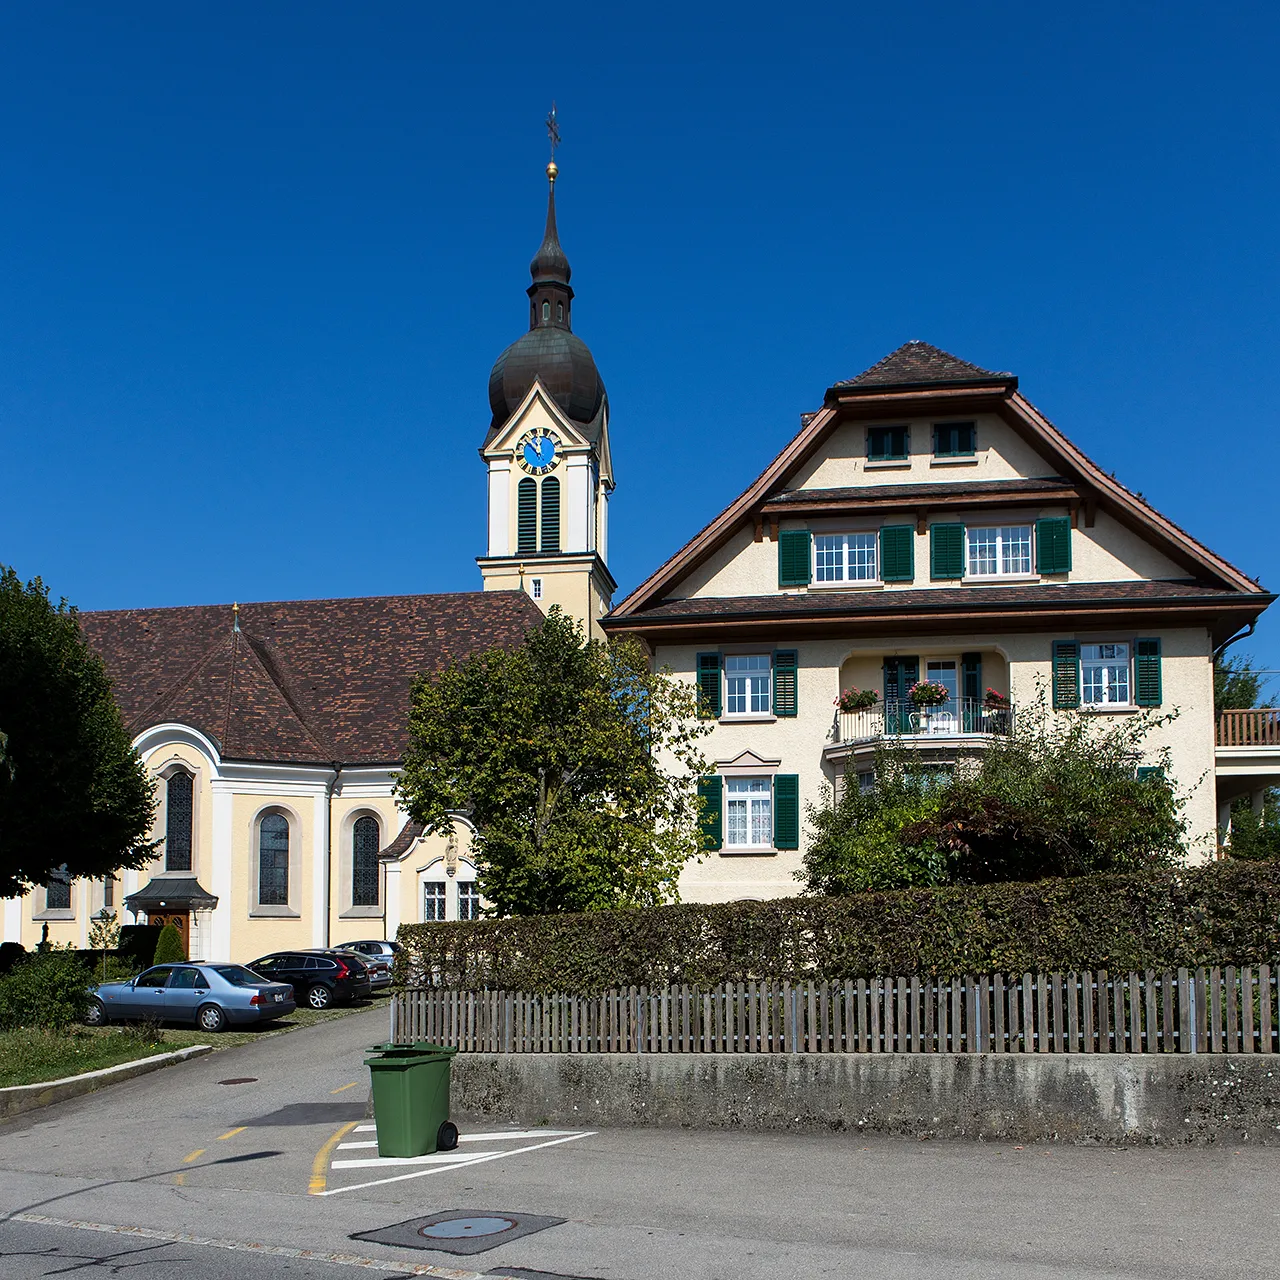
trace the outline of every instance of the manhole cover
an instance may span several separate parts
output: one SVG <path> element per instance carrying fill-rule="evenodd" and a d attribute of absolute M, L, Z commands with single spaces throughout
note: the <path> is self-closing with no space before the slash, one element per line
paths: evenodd
<path fill-rule="evenodd" d="M 564 1219 L 528 1214 L 493 1211 L 453 1210 L 413 1219 L 377 1230 L 353 1234 L 350 1239 L 370 1241 L 392 1246 L 438 1251 L 461 1255 L 478 1253 L 562 1223 Z"/>
<path fill-rule="evenodd" d="M 512 1219 L 500 1217 L 476 1217 L 453 1219 L 424 1226 L 419 1229 L 420 1234 L 431 1239 L 457 1239 L 489 1236 L 512 1229 L 517 1224 Z"/>
<path fill-rule="evenodd" d="M 222 1080 L 218 1082 L 221 1085 L 234 1085 L 248 1083 L 256 1083 L 258 1078 L 250 1077 L 241 1077 L 237 1078 L 231 1078 Z"/>

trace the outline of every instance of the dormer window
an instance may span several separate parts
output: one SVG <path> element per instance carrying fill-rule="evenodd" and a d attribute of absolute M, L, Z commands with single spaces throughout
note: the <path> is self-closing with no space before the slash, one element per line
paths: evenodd
<path fill-rule="evenodd" d="M 969 457 L 975 456 L 975 424 L 970 422 L 935 424 L 933 429 L 934 435 L 934 456 L 940 458 Z"/>
<path fill-rule="evenodd" d="M 867 431 L 867 462 L 905 461 L 909 459 L 909 427 L 901 426 L 870 427 Z"/>

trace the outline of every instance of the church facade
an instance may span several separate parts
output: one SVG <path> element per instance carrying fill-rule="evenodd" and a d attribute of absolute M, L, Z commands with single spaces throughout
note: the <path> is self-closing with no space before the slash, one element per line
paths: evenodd
<path fill-rule="evenodd" d="M 699 687 L 715 770 L 699 782 L 712 849 L 680 878 L 686 900 L 760 898 L 796 893 L 806 804 L 843 785 L 871 786 L 875 744 L 892 738 L 945 770 L 963 766 L 1038 704 L 1120 718 L 1149 708 L 1178 713 L 1151 737 L 1152 759 L 1167 748 L 1171 781 L 1187 794 L 1193 858 L 1212 855 L 1225 806 L 1237 795 L 1280 783 L 1280 747 L 1225 754 L 1214 738 L 1213 657 L 1274 598 L 1097 467 L 1021 395 L 1017 382 L 915 341 L 832 388 L 753 485 L 617 605 L 608 565 L 608 504 L 614 485 L 607 392 L 588 348 L 573 331 L 571 270 L 557 233 L 553 162 L 544 239 L 532 262 L 527 331 L 498 357 L 489 380 L 490 420 L 479 451 L 487 473 L 487 547 L 479 560 L 481 592 L 83 613 L 83 634 L 102 657 L 158 796 L 155 862 L 114 882 L 57 882 L 0 905 L 4 940 L 86 945 L 94 915 L 175 923 L 193 956 L 248 961 L 269 951 L 394 936 L 400 923 L 475 918 L 482 906 L 465 818 L 450 837 L 426 835 L 399 809 L 392 789 L 404 755 L 412 679 L 492 646 L 514 646 L 557 603 L 594 637 L 631 633 L 643 638 L 656 662 Z"/>

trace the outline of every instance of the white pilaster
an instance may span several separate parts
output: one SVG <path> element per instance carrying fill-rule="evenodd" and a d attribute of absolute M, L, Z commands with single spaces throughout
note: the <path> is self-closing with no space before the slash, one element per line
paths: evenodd
<path fill-rule="evenodd" d="M 218 905 L 211 913 L 211 924 L 207 957 L 211 960 L 230 961 L 250 958 L 232 955 L 233 883 L 233 789 L 229 781 L 215 779 L 211 781 L 212 835 L 210 892 L 218 898 Z"/>
<path fill-rule="evenodd" d="M 385 890 L 386 896 L 385 911 L 386 938 L 394 940 L 401 920 L 401 864 L 397 861 L 388 861 L 385 865 Z"/>
<path fill-rule="evenodd" d="M 329 916 L 329 793 L 327 789 L 316 795 L 313 802 L 314 830 L 312 873 L 312 944 L 315 948 L 328 946 Z"/>
<path fill-rule="evenodd" d="M 494 459 L 489 462 L 489 486 L 488 505 L 489 519 L 488 556 L 504 556 L 511 553 L 510 536 L 510 480 L 511 462 L 506 459 Z"/>
<path fill-rule="evenodd" d="M 3 921 L 3 934 L 0 941 L 21 943 L 22 910 L 23 898 L 8 898 L 4 900 Z"/>
<path fill-rule="evenodd" d="M 608 561 L 608 490 L 602 483 L 599 488 L 597 520 L 597 527 L 596 550 L 602 561 L 607 565 Z"/>
<path fill-rule="evenodd" d="M 582 553 L 590 550 L 588 523 L 591 504 L 589 490 L 591 473 L 590 460 L 587 455 L 575 455 L 567 458 L 564 486 L 565 551 L 572 553 Z"/>

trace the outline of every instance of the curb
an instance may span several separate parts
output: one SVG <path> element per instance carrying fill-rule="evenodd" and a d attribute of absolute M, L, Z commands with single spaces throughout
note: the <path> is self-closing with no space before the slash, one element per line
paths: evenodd
<path fill-rule="evenodd" d="M 8 1119 L 25 1112 L 84 1095 L 120 1081 L 131 1079 L 212 1052 L 212 1045 L 194 1045 L 169 1053 L 157 1055 L 54 1081 L 0 1088 L 0 1120 Z"/>

